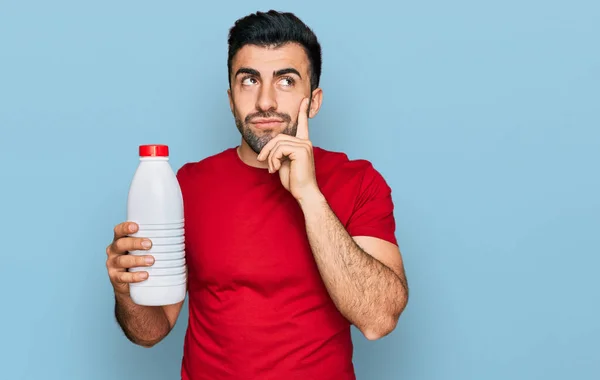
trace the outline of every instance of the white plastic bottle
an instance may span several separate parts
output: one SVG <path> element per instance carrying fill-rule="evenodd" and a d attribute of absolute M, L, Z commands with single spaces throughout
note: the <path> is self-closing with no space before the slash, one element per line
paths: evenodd
<path fill-rule="evenodd" d="M 185 255 L 184 218 L 183 200 L 179 183 L 169 161 L 169 148 L 165 145 L 140 145 L 139 150 L 140 161 L 131 183 L 127 203 L 127 220 L 139 224 L 139 230 L 130 236 L 150 238 L 153 247 L 149 250 L 132 251 L 128 254 L 154 256 L 155 262 L 152 266 L 132 268 L 129 271 L 146 271 L 150 274 L 145 281 L 130 284 L 130 294 L 133 301 L 138 305 L 157 306 L 173 304 L 184 300 L 186 293 L 187 271 Z"/>

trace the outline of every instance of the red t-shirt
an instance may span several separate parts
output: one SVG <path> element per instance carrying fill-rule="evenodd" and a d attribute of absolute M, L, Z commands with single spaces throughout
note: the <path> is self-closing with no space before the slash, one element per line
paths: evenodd
<path fill-rule="evenodd" d="M 297 202 L 281 184 L 278 174 L 243 164 L 234 147 L 197 162 L 185 164 L 177 173 L 184 199 L 187 265 L 189 270 L 188 285 L 189 320 L 184 345 L 181 375 L 184 380 L 258 379 L 263 380 L 354 380 L 355 376 L 352 361 L 353 349 L 349 323 L 335 307 L 322 281 L 308 242 L 302 211 Z M 351 236 L 368 235 L 396 243 L 391 191 L 382 177 L 367 160 L 348 160 L 345 154 L 328 151 L 315 147 L 314 153 L 317 181 L 330 206 Z"/>

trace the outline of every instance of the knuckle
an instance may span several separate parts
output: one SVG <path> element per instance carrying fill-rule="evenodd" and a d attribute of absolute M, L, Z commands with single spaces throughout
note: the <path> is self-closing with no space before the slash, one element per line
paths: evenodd
<path fill-rule="evenodd" d="M 145 260 L 145 256 L 140 256 L 136 257 L 136 265 L 139 266 L 146 266 L 147 264 Z"/>
<path fill-rule="evenodd" d="M 116 240 L 115 241 L 113 244 L 115 252 L 116 251 L 115 253 L 119 253 L 123 251 L 123 240 L 124 239 L 120 238 Z"/>
<path fill-rule="evenodd" d="M 125 269 L 128 269 L 134 266 L 135 264 L 135 256 L 127 255 L 123 255 L 120 257 L 121 261 L 121 267 Z"/>
<path fill-rule="evenodd" d="M 125 275 L 123 283 L 124 282 L 129 283 L 133 283 L 141 281 L 141 277 L 140 273 L 142 272 L 126 272 Z"/>
<path fill-rule="evenodd" d="M 124 256 L 118 256 L 114 259 L 113 263 L 115 268 L 122 268 L 122 257 Z"/>
<path fill-rule="evenodd" d="M 107 259 L 106 263 L 109 270 L 114 270 L 118 268 L 118 257 L 111 257 Z"/>
<path fill-rule="evenodd" d="M 121 238 L 116 241 L 116 244 L 118 253 L 124 253 L 128 251 L 132 248 L 131 238 Z"/>
<path fill-rule="evenodd" d="M 113 270 L 109 270 L 108 273 L 110 281 L 114 283 L 118 283 L 120 282 L 119 277 L 119 273 Z"/>
<path fill-rule="evenodd" d="M 131 273 L 127 272 L 120 272 L 118 276 L 118 282 L 122 283 L 126 283 L 130 282 L 129 280 Z"/>
<path fill-rule="evenodd" d="M 117 256 L 116 263 L 117 261 L 117 266 L 122 269 L 127 269 L 129 266 L 130 257 L 127 255 L 122 255 L 118 257 Z"/>

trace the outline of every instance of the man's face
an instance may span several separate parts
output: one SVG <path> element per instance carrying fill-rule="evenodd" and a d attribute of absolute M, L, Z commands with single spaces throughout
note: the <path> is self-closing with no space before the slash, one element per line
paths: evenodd
<path fill-rule="evenodd" d="M 310 96 L 309 61 L 303 48 L 296 44 L 288 44 L 278 48 L 270 48 L 247 45 L 240 49 L 235 56 L 232 63 L 231 82 L 231 87 L 228 91 L 231 109 L 235 119 L 236 125 L 244 140 L 257 155 L 261 150 L 272 138 L 281 133 L 294 136 L 296 133 L 299 107 L 303 99 Z M 313 116 L 314 112 L 309 112 L 309 117 Z"/>

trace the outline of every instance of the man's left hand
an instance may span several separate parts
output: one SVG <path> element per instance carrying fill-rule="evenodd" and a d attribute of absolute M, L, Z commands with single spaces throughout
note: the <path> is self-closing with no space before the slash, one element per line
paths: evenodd
<path fill-rule="evenodd" d="M 267 143 L 261 151 L 257 158 L 260 161 L 267 161 L 270 173 L 279 172 L 280 179 L 283 185 L 294 197 L 298 201 L 311 197 L 320 193 L 316 179 L 315 172 L 312 143 L 309 139 L 307 110 L 308 112 L 308 99 L 304 99 L 300 106 L 296 136 L 292 136 L 280 134 Z"/>

